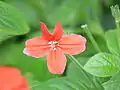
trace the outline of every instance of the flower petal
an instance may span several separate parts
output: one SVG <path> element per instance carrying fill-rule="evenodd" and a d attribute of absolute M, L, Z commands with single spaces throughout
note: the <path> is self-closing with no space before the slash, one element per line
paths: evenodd
<path fill-rule="evenodd" d="M 47 26 L 42 22 L 40 23 L 42 34 L 42 36 L 44 39 L 49 41 L 53 39 L 53 36 L 52 35 L 48 30 Z"/>
<path fill-rule="evenodd" d="M 60 22 L 59 22 L 57 23 L 56 23 L 53 36 L 54 36 L 54 40 L 57 41 L 61 39 L 63 34 L 63 30 L 62 26 Z"/>
<path fill-rule="evenodd" d="M 49 50 L 49 46 L 47 41 L 40 37 L 37 37 L 27 40 L 25 44 L 26 46 L 23 52 L 27 55 L 30 56 L 38 58 L 46 55 L 47 54 Z"/>
<path fill-rule="evenodd" d="M 18 86 L 22 84 L 21 83 L 23 79 L 22 77 L 23 77 L 18 69 L 6 66 L 5 68 L 5 66 L 1 66 L 0 69 L 0 90 L 11 90 L 13 88 L 20 87 Z"/>
<path fill-rule="evenodd" d="M 60 46 L 65 54 L 71 54 L 72 55 L 82 53 L 86 48 L 86 40 L 83 36 L 74 34 L 69 35 L 63 36 L 59 43 Z"/>
<path fill-rule="evenodd" d="M 18 87 L 13 90 L 30 90 L 28 86 L 28 83 L 26 79 L 25 78 L 24 76 L 21 83 L 22 84 L 18 86 L 20 87 Z"/>
<path fill-rule="evenodd" d="M 66 58 L 64 54 L 63 53 L 60 48 L 57 48 L 55 51 L 54 49 L 50 50 L 50 51 L 47 58 L 47 65 L 50 72 L 54 74 L 62 74 L 64 72 L 66 65 Z"/>

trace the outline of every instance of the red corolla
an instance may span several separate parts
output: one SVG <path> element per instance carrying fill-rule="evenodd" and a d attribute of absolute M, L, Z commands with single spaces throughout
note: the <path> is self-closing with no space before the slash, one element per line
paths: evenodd
<path fill-rule="evenodd" d="M 63 35 L 63 30 L 62 26 L 60 22 L 57 23 L 54 30 L 54 33 L 50 33 L 48 30 L 47 26 L 43 23 L 41 21 L 40 25 L 41 25 L 42 36 L 38 36 L 34 38 L 30 39 L 26 41 L 25 46 L 24 53 L 30 56 L 38 58 L 43 56 L 47 55 L 47 65 L 50 72 L 54 74 L 62 74 L 64 71 L 66 64 L 66 58 L 64 54 L 68 54 L 72 55 L 82 53 L 86 48 L 86 40 L 83 36 L 75 34 L 65 35 Z"/>
<path fill-rule="evenodd" d="M 27 82 L 24 76 L 21 75 L 20 71 L 16 68 L 5 66 L 0 66 L 0 90 L 29 90 Z"/>

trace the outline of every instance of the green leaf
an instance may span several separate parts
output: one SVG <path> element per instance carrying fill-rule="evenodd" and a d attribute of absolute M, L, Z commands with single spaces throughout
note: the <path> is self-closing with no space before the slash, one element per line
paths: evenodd
<path fill-rule="evenodd" d="M 0 32 L 0 44 L 5 40 L 10 39 L 8 38 L 14 37 L 10 35 L 6 35 L 6 33 Z"/>
<path fill-rule="evenodd" d="M 119 69 L 120 71 L 119 67 L 120 69 L 120 59 L 119 61 L 120 58 L 115 55 L 107 53 L 99 53 L 90 58 L 86 64 L 85 63 L 84 69 L 91 74 L 95 76 L 102 77 L 106 77 L 114 75 Z"/>
<path fill-rule="evenodd" d="M 113 76 L 110 80 L 104 83 L 103 85 L 105 89 L 106 90 L 120 90 L 120 72 L 117 73 L 117 74 Z"/>
<path fill-rule="evenodd" d="M 27 33 L 29 30 L 28 24 L 26 22 L 22 14 L 19 10 L 12 6 L 1 1 L 0 2 L 0 32 L 3 32 L 7 34 L 14 35 L 19 35 Z"/>
<path fill-rule="evenodd" d="M 116 30 L 110 30 L 106 32 L 105 35 L 107 43 L 108 48 L 111 53 L 120 53 L 120 49 L 119 45 L 120 43 L 118 41 L 117 34 Z"/>
<path fill-rule="evenodd" d="M 27 21 L 29 25 L 34 26 L 38 26 L 40 21 L 40 17 L 39 19 L 40 15 L 38 18 L 37 12 L 33 7 L 33 6 L 29 4 L 29 0 L 27 3 L 26 0 L 5 0 L 5 2 L 16 7 L 22 12 L 24 16 L 26 21 Z"/>
<path fill-rule="evenodd" d="M 31 86 L 32 90 L 97 90 L 93 87 L 90 87 L 85 84 L 87 83 L 81 83 L 81 81 L 80 80 L 76 80 L 66 77 L 62 77 L 64 78 L 60 78 L 52 79 L 42 83 L 35 83 L 35 84 Z"/>

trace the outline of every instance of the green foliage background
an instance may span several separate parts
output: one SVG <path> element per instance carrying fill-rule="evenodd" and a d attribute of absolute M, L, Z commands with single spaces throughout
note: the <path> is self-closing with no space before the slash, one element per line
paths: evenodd
<path fill-rule="evenodd" d="M 120 4 L 119 0 L 114 1 L 110 0 L 0 0 L 0 65 L 11 66 L 15 67 L 20 69 L 23 74 L 28 79 L 31 90 L 88 90 L 120 90 L 119 84 L 120 82 L 119 70 L 120 64 L 120 46 L 119 48 L 120 43 L 117 41 L 116 30 L 117 32 L 114 19 L 111 14 L 109 7 L 115 4 Z M 31 38 L 35 36 L 41 36 L 40 28 L 39 24 L 41 21 L 46 23 L 48 26 L 50 31 L 52 31 L 56 22 L 58 21 L 62 22 L 63 27 L 66 34 L 74 33 L 81 34 L 86 37 L 88 41 L 87 44 L 87 50 L 83 53 L 79 55 L 75 55 L 75 57 L 85 68 L 78 68 L 68 57 L 67 59 L 68 61 L 66 70 L 63 75 L 54 75 L 49 72 L 46 65 L 46 57 L 40 58 L 35 58 L 27 56 L 23 54 L 24 44 L 26 40 Z M 101 49 L 100 53 L 97 52 L 87 36 L 84 30 L 80 28 L 82 24 L 88 24 L 90 31 Z"/>

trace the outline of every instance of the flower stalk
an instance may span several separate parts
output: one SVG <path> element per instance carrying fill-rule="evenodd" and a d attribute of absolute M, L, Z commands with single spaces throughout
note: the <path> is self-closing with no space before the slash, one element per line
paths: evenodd
<path fill-rule="evenodd" d="M 87 24 L 83 25 L 80 27 L 83 28 L 88 37 L 92 43 L 97 52 L 101 52 L 101 51 L 97 43 L 90 32 L 89 28 L 88 28 Z"/>
<path fill-rule="evenodd" d="M 113 6 L 110 7 L 112 14 L 113 18 L 114 17 L 116 24 L 117 28 L 119 28 L 120 18 L 120 13 L 119 6 L 117 5 Z"/>
<path fill-rule="evenodd" d="M 81 72 L 82 72 L 87 79 L 91 81 L 91 82 L 94 86 L 96 89 L 97 90 L 98 90 L 98 89 L 93 81 L 91 77 L 89 77 L 89 76 L 85 70 L 84 70 L 82 65 L 78 62 L 78 59 L 77 61 L 75 57 L 71 55 L 67 55 L 68 58 L 77 66 L 80 71 Z"/>

